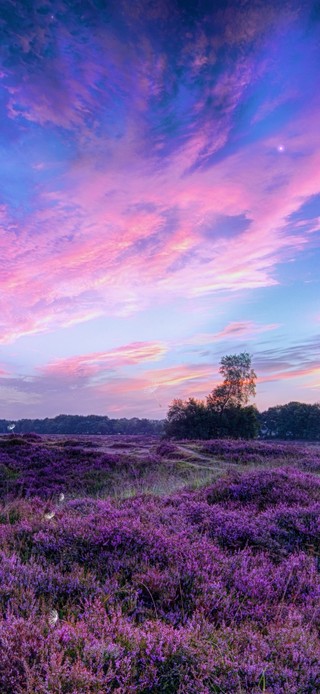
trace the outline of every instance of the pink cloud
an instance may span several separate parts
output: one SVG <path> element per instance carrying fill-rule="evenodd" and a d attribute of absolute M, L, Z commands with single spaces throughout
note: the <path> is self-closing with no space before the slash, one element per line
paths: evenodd
<path fill-rule="evenodd" d="M 285 370 L 281 370 L 277 371 L 275 368 L 275 373 L 266 376 L 262 376 L 257 379 L 257 383 L 264 383 L 278 381 L 288 380 L 300 378 L 318 377 L 320 374 L 320 367 L 308 366 L 303 368 L 297 367 Z M 310 384 L 305 383 L 305 387 L 316 387 L 316 385 Z"/>
<path fill-rule="evenodd" d="M 106 397 L 110 403 L 116 402 L 122 411 L 132 411 L 141 415 L 159 418 L 165 418 L 169 403 L 176 397 L 186 398 L 191 397 L 205 398 L 213 386 L 214 368 L 210 365 L 190 364 L 192 365 L 180 365 L 158 369 L 149 369 L 141 375 L 126 378 L 114 377 L 105 382 L 92 386 L 96 399 L 101 402 Z"/>
<path fill-rule="evenodd" d="M 26 217 L 18 235 L 8 245 L 7 228 L 13 224 L 7 209 L 2 209 L 3 226 L 0 230 L 0 251 L 7 261 L 0 282 L 1 290 L 6 299 L 1 317 L 1 342 L 9 342 L 21 336 L 49 330 L 104 315 L 125 316 L 152 306 L 156 302 L 166 303 L 180 297 L 193 298 L 224 292 L 231 293 L 271 286 L 279 282 L 276 271 L 277 264 L 299 253 L 308 244 L 308 237 L 303 231 L 290 233 L 286 218 L 299 207 L 303 201 L 320 190 L 320 154 L 318 129 L 312 115 L 308 115 L 283 135 L 288 142 L 285 156 L 275 154 L 279 138 L 249 145 L 208 169 L 186 173 L 206 145 L 209 129 L 191 136 L 186 144 L 160 166 L 144 152 L 136 152 L 139 142 L 134 125 L 120 141 L 108 145 L 108 164 L 87 153 L 85 161 L 74 161 L 65 176 L 63 191 L 39 192 L 39 207 Z M 252 220 L 250 227 L 236 238 L 204 238 L 201 231 L 214 215 L 244 215 Z M 308 156 L 301 157 L 298 166 L 289 151 L 308 151 Z M 281 176 L 283 183 L 274 187 L 274 178 Z"/>
<path fill-rule="evenodd" d="M 94 354 L 67 360 L 60 360 L 38 371 L 38 375 L 28 378 L 15 378 L 7 386 L 5 382 L 1 383 L 0 414 L 7 417 L 25 417 L 35 417 L 44 404 L 46 416 L 55 416 L 63 411 L 81 414 L 96 413 L 112 416 L 145 416 L 164 419 L 169 404 L 175 396 L 186 398 L 192 395 L 196 397 L 204 398 L 211 388 L 214 371 L 213 366 L 196 364 L 147 369 L 140 374 L 134 373 L 127 375 L 117 373 L 116 369 L 128 364 L 127 359 L 137 359 L 141 365 L 147 356 L 149 366 L 157 351 L 156 345 L 141 345 L 126 345 L 117 357 L 117 350 L 111 350 L 112 357 L 105 360 L 104 356 Z"/>
<path fill-rule="evenodd" d="M 80 414 L 97 413 L 111 416 L 145 416 L 157 418 L 165 418 L 170 402 L 176 397 L 184 398 L 193 397 L 204 399 L 221 380 L 217 363 L 193 364 L 180 364 L 169 366 L 153 366 L 152 362 L 160 356 L 162 346 L 155 343 L 133 343 L 105 353 L 95 353 L 57 361 L 49 364 L 32 377 L 11 379 L 2 378 L 0 409 L 5 417 L 39 416 L 39 408 L 45 407 L 45 416 L 54 416 L 62 412 L 71 412 Z M 312 388 L 319 380 L 319 366 L 314 364 L 303 367 L 299 366 L 286 368 L 274 362 L 273 372 L 265 374 L 263 369 L 259 370 L 257 385 L 257 403 L 260 409 L 275 403 L 274 394 L 266 395 L 265 386 L 279 381 L 285 384 L 277 401 L 285 402 L 292 398 L 292 392 L 297 393 L 307 402 L 313 402 Z M 133 370 L 129 375 L 120 372 L 122 368 L 129 365 L 145 364 L 147 368 L 138 373 Z"/>
<path fill-rule="evenodd" d="M 253 321 L 241 321 L 237 322 L 232 322 L 227 325 L 221 330 L 215 333 L 203 333 L 197 334 L 178 344 L 185 345 L 206 345 L 217 342 L 222 342 L 227 339 L 236 340 L 234 339 L 245 337 L 249 339 L 253 338 L 257 335 L 266 332 L 274 330 L 280 327 L 280 323 L 264 324 L 258 324 Z"/>
<path fill-rule="evenodd" d="M 143 364 L 147 362 L 160 360 L 166 353 L 166 346 L 162 343 L 156 343 L 137 342 L 118 347 L 108 351 L 76 356 L 65 359 L 61 359 L 47 365 L 39 370 L 44 374 L 48 376 L 54 376 L 76 378 L 86 378 L 102 372 L 108 369 L 116 369 L 125 366 Z"/>
<path fill-rule="evenodd" d="M 209 364 L 195 364 L 191 365 L 181 365 L 166 367 L 162 369 L 149 370 L 146 375 L 147 377 L 147 382 L 151 382 L 158 385 L 156 387 L 172 387 L 184 385 L 190 382 L 205 382 L 208 378 L 212 377 L 213 367 Z"/>

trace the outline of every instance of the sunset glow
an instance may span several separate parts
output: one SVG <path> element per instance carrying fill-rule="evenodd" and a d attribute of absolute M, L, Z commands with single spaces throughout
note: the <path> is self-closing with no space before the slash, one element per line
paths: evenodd
<path fill-rule="evenodd" d="M 319 278 L 320 258 L 320 94 L 318 90 L 320 57 L 320 14 L 317 2 L 200 2 L 120 0 L 114 3 L 10 0 L 0 8 L 1 25 L 0 248 L 1 257 L 0 416 L 10 419 L 75 414 L 163 418 L 173 397 L 205 397 L 218 382 L 221 356 L 248 350 L 258 377 L 256 405 L 261 409 L 295 400 L 312 403 L 319 400 L 320 346 Z"/>

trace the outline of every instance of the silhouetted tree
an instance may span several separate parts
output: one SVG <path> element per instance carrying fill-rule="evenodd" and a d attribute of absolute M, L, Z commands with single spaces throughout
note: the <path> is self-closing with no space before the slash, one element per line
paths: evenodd
<path fill-rule="evenodd" d="M 214 388 L 207 398 L 207 408 L 211 414 L 212 428 L 212 436 L 222 437 L 245 438 L 254 438 L 258 432 L 258 414 L 256 408 L 252 406 L 246 408 L 249 398 L 255 395 L 255 387 L 256 375 L 251 365 L 251 358 L 247 351 L 239 354 L 227 355 L 221 359 L 219 372 L 223 377 L 223 382 Z"/>
<path fill-rule="evenodd" d="M 251 356 L 246 352 L 226 356 L 221 359 L 219 372 L 223 377 L 223 383 L 214 388 L 207 398 L 207 407 L 221 413 L 228 407 L 241 407 L 247 404 L 250 397 L 255 395 L 256 389 L 255 387 L 256 375 L 254 371 L 251 367 Z"/>
<path fill-rule="evenodd" d="M 251 356 L 245 352 L 238 355 L 227 355 L 221 359 L 220 372 L 224 378 L 223 383 L 218 385 L 207 398 L 206 404 L 193 398 L 187 400 L 175 399 L 170 406 L 165 424 L 165 434 L 170 437 L 179 438 L 197 438 L 204 439 L 220 437 L 251 438 L 256 437 L 259 427 L 257 409 L 253 406 L 247 406 L 248 399 L 255 394 L 255 385 L 256 375 L 251 366 Z"/>
<path fill-rule="evenodd" d="M 320 403 L 310 404 L 296 402 L 291 402 L 281 406 L 274 406 L 259 415 L 260 423 L 260 433 L 263 438 L 273 438 L 295 440 L 305 440 L 316 441 L 320 440 Z"/>
<path fill-rule="evenodd" d="M 204 403 L 193 398 L 189 398 L 188 400 L 184 401 L 180 399 L 175 399 L 170 406 L 164 426 L 165 433 L 168 437 L 179 438 L 197 438 L 204 439 L 210 437 L 210 419 L 208 411 Z"/>
<path fill-rule="evenodd" d="M 256 407 L 253 405 L 242 407 L 229 407 L 224 411 L 225 427 L 227 431 L 227 436 L 233 438 L 238 438 L 251 439 L 257 436 L 259 432 L 259 414 Z"/>
<path fill-rule="evenodd" d="M 219 370 L 224 379 L 208 396 L 206 404 L 193 398 L 187 400 L 175 399 L 170 406 L 164 428 L 166 436 L 179 439 L 200 439 L 217 438 L 228 436 L 235 438 L 254 438 L 259 431 L 258 412 L 254 405 L 247 406 L 248 399 L 255 394 L 255 387 L 256 375 L 251 366 L 251 357 L 246 351 L 240 354 L 233 354 L 222 357 Z"/>

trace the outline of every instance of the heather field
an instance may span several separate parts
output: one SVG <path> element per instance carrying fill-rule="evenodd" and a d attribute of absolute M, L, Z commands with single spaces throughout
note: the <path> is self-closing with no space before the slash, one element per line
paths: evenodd
<path fill-rule="evenodd" d="M 0 694 L 94 693 L 193 694 L 262 692 L 312 694 L 320 691 L 320 657 L 319 638 L 320 616 L 320 446 L 222 440 L 165 442 L 151 437 L 6 436 L 0 437 L 0 560 Z"/>

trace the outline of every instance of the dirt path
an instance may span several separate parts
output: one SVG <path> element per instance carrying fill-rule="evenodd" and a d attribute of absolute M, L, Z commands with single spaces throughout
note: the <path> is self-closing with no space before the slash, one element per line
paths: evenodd
<path fill-rule="evenodd" d="M 213 464 L 211 466 L 205 465 L 199 465 L 192 462 L 184 461 L 189 465 L 194 467 L 212 470 L 220 470 L 220 471 L 229 467 L 239 467 L 236 463 L 232 463 L 218 459 L 214 459 L 209 453 L 208 455 L 197 452 L 187 446 L 181 444 L 176 447 L 183 452 L 187 453 L 194 458 L 201 460 L 207 463 L 211 460 Z"/>
<path fill-rule="evenodd" d="M 208 460 L 213 456 L 202 454 L 189 447 L 182 444 L 180 444 L 176 447 L 180 450 L 187 453 L 193 457 L 208 462 Z"/>
<path fill-rule="evenodd" d="M 217 471 L 221 471 L 221 465 L 222 461 L 213 461 L 213 464 L 209 466 L 209 465 L 200 464 L 183 459 L 185 460 L 183 462 L 189 466 L 199 469 L 204 469 L 212 471 L 212 472 Z M 186 446 L 181 444 L 176 447 L 181 451 L 188 454 L 194 458 L 198 459 L 200 461 L 207 463 L 209 462 L 209 457 L 201 454 Z"/>

